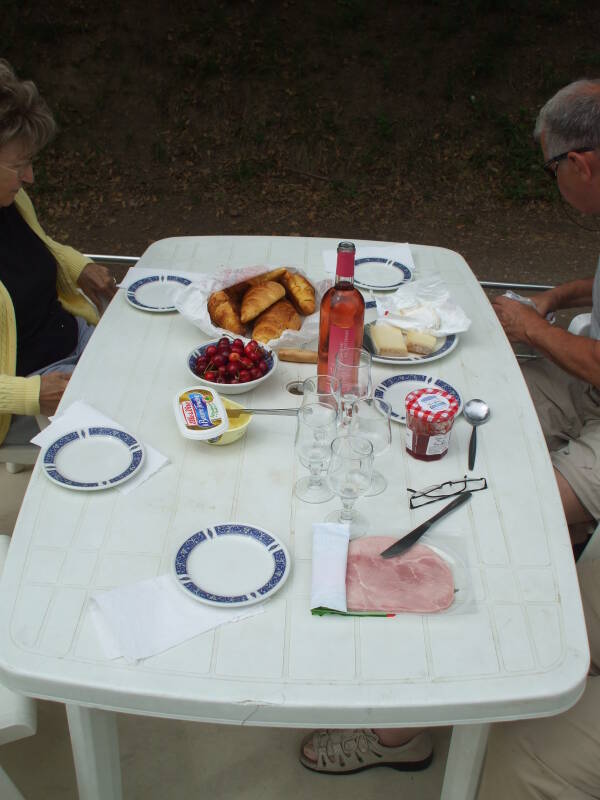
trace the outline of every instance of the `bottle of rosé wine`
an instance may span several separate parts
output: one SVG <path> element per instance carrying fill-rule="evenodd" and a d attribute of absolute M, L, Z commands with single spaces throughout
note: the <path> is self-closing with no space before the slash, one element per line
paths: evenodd
<path fill-rule="evenodd" d="M 362 294 L 354 286 L 354 274 L 355 244 L 343 241 L 338 244 L 335 283 L 326 293 L 321 300 L 318 354 L 318 373 L 333 375 L 338 351 L 343 348 L 362 348 L 365 304 Z"/>

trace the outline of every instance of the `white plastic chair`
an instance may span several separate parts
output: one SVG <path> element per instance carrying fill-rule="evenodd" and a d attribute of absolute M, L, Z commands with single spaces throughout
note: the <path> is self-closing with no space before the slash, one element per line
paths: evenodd
<path fill-rule="evenodd" d="M 0 745 L 21 739 L 35 734 L 37 729 L 37 713 L 35 701 L 27 697 L 18 694 L 0 685 Z M 5 800 L 24 800 L 23 796 L 18 790 L 7 774 L 0 765 L 0 799 Z M 0 533 L 0 574 L 1 574 L 10 542 L 10 537 Z"/>
<path fill-rule="evenodd" d="M 571 333 L 578 335 L 588 335 L 591 322 L 591 313 L 582 313 L 574 317 L 569 325 L 568 330 Z"/>

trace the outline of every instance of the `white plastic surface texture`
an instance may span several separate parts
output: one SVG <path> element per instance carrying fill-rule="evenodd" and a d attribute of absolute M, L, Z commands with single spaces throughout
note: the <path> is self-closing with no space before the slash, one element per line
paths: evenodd
<path fill-rule="evenodd" d="M 172 463 L 130 494 L 66 492 L 47 481 L 36 466 L 15 531 L 0 597 L 0 673 L 6 683 L 35 695 L 102 708 L 233 723 L 309 726 L 475 723 L 556 713 L 574 704 L 583 689 L 588 663 L 588 648 L 568 534 L 544 441 L 518 366 L 490 306 L 471 271 L 459 254 L 434 247 L 412 246 L 418 276 L 437 271 L 473 322 L 456 349 L 443 360 L 443 375 L 465 398 L 482 397 L 492 407 L 492 420 L 479 431 L 475 476 L 486 476 L 490 489 L 474 494 L 470 503 L 440 522 L 437 530 L 460 535 L 464 541 L 476 604 L 471 613 L 430 616 L 400 615 L 393 619 L 317 618 L 310 615 L 311 523 L 323 520 L 339 501 L 313 506 L 294 499 L 292 486 L 303 469 L 294 458 L 294 418 L 257 415 L 245 438 L 226 448 L 208 448 L 179 436 L 171 407 L 174 394 L 189 382 L 184 356 L 198 343 L 198 329 L 178 315 L 137 314 L 120 291 L 105 313 L 67 389 L 64 404 L 83 398 L 168 456 Z M 247 522 L 274 532 L 286 544 L 292 559 L 292 576 L 259 616 L 200 636 L 136 666 L 105 660 L 87 610 L 92 592 L 169 572 L 174 548 L 195 532 L 223 520 Z M 336 240 L 252 237 L 194 237 L 160 240 L 145 253 L 139 266 L 211 272 L 224 266 L 296 264 L 316 279 L 323 276 L 321 250 L 336 246 Z M 465 475 L 470 428 L 461 416 L 454 425 L 448 455 L 436 462 L 422 463 L 405 454 L 403 434 L 394 427 L 392 448 L 377 459 L 377 468 L 387 475 L 389 487 L 380 497 L 359 499 L 357 508 L 370 518 L 370 533 L 398 536 L 426 519 L 439 505 L 409 511 L 407 491 Z M 314 366 L 281 362 L 275 376 L 244 399 L 250 407 L 280 407 L 299 403 L 284 386 L 314 373 Z M 373 365 L 374 384 L 403 368 Z"/>

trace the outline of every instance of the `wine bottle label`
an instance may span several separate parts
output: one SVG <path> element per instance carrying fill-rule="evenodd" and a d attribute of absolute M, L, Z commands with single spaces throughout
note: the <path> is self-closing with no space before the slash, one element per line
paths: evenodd
<path fill-rule="evenodd" d="M 351 348 L 355 347 L 355 333 L 353 328 L 344 328 L 331 324 L 329 338 L 328 361 L 328 374 L 334 374 L 337 352 L 343 348 Z"/>

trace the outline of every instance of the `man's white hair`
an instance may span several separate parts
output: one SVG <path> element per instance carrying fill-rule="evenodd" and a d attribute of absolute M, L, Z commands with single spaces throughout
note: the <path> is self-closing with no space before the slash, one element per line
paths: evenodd
<path fill-rule="evenodd" d="M 586 147 L 600 148 L 600 79 L 581 79 L 570 84 L 559 90 L 540 110 L 534 130 L 534 137 L 539 140 L 543 132 L 546 152 L 549 158 L 571 150 Z"/>

